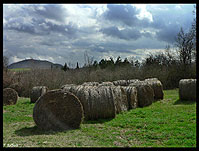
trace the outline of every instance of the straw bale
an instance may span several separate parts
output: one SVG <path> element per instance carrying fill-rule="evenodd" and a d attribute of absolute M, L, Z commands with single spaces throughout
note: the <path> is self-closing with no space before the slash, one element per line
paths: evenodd
<path fill-rule="evenodd" d="M 30 99 L 31 103 L 35 103 L 38 99 L 39 97 L 45 94 L 48 90 L 49 89 L 45 86 L 36 86 L 32 88 L 30 95 Z"/>
<path fill-rule="evenodd" d="M 60 89 L 56 89 L 58 90 L 53 90 L 49 91 L 40 97 L 36 103 L 35 104 L 33 111 L 33 118 L 35 122 L 38 127 L 39 128 L 43 130 L 64 130 L 75 129 L 80 128 L 80 124 L 82 123 L 83 119 L 83 109 L 82 105 L 79 100 L 76 96 L 69 92 L 64 91 Z"/>
<path fill-rule="evenodd" d="M 6 88 L 4 89 L 3 90 L 3 105 L 13 105 L 17 103 L 18 98 L 18 94 L 14 89 L 10 88 Z"/>
<path fill-rule="evenodd" d="M 151 105 L 154 100 L 154 92 L 152 88 L 151 87 L 147 82 L 142 81 L 139 81 L 132 83 L 128 86 L 131 86 L 136 87 L 137 91 L 138 105 L 139 107 L 143 107 Z"/>
<path fill-rule="evenodd" d="M 152 78 L 150 79 L 145 79 L 146 82 L 151 86 L 154 91 L 154 99 L 157 100 L 163 99 L 164 96 L 162 83 L 156 78 Z"/>
<path fill-rule="evenodd" d="M 179 98 L 182 100 L 191 100 L 196 101 L 196 79 L 181 79 L 179 82 Z"/>

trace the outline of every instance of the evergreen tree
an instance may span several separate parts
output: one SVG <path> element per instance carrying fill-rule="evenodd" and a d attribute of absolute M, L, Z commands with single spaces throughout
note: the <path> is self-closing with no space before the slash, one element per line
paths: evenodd
<path fill-rule="evenodd" d="M 76 69 L 79 69 L 79 66 L 77 61 L 77 64 Z"/>
<path fill-rule="evenodd" d="M 121 59 L 121 57 L 119 55 L 115 63 L 116 66 L 120 66 L 122 62 Z"/>
<path fill-rule="evenodd" d="M 64 67 L 62 69 L 65 71 L 69 70 L 69 68 L 66 63 L 65 63 Z"/>
<path fill-rule="evenodd" d="M 98 64 L 99 63 L 95 60 L 93 64 L 93 67 L 96 68 L 97 68 Z"/>

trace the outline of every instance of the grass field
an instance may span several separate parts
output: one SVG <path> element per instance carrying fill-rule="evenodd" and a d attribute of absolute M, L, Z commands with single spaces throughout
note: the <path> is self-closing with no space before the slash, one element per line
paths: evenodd
<path fill-rule="evenodd" d="M 117 115 L 115 119 L 110 119 L 94 121 L 88 121 L 81 124 L 81 128 L 79 129 L 61 132 L 45 132 L 41 131 L 36 127 L 32 117 L 34 104 L 30 104 L 30 98 L 19 98 L 19 99 L 16 105 L 8 106 L 3 106 L 3 146 L 6 147 L 196 147 L 196 103 L 189 101 L 180 102 L 178 95 L 178 89 L 173 90 L 164 90 L 164 100 L 155 102 L 150 106 L 142 108 L 137 108 Z"/>

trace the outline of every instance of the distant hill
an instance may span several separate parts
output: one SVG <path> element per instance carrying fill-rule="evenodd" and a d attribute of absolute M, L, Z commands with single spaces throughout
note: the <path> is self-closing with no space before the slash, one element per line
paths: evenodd
<path fill-rule="evenodd" d="M 60 64 L 55 64 L 51 62 L 44 60 L 27 59 L 24 60 L 10 64 L 8 67 L 8 69 L 23 68 L 33 68 L 46 69 L 56 68 L 60 68 L 64 67 Z"/>

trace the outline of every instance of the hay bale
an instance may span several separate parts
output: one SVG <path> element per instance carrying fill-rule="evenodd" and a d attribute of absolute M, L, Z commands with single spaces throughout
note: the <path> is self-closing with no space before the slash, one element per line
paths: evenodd
<path fill-rule="evenodd" d="M 129 84 L 127 80 L 116 80 L 118 81 L 113 81 L 113 84 L 116 86 L 128 86 Z"/>
<path fill-rule="evenodd" d="M 61 86 L 60 90 L 61 89 L 67 91 L 71 92 L 70 91 L 70 89 L 77 86 L 76 84 L 68 84 Z"/>
<path fill-rule="evenodd" d="M 83 106 L 84 112 L 85 120 L 95 120 L 101 118 L 114 118 L 116 113 L 115 111 L 115 107 L 112 97 L 111 99 L 112 93 L 110 87 L 104 86 L 91 86 L 79 85 L 69 88 L 68 87 L 62 90 L 69 91 L 78 97 Z"/>
<path fill-rule="evenodd" d="M 84 86 L 98 86 L 99 84 L 99 82 L 85 82 L 81 85 Z"/>
<path fill-rule="evenodd" d="M 143 107 L 151 105 L 154 100 L 154 92 L 150 85 L 146 82 L 142 81 L 138 81 L 133 83 L 132 83 L 128 86 L 131 86 L 136 87 L 137 91 L 138 105 L 139 107 Z"/>
<path fill-rule="evenodd" d="M 117 114 L 128 110 L 129 108 L 129 104 L 127 98 L 127 92 L 124 87 L 120 86 L 110 86 L 112 87 L 108 87 L 111 89 L 112 93 L 112 98 L 115 105 L 115 109 Z"/>
<path fill-rule="evenodd" d="M 131 80 L 127 80 L 128 84 L 134 83 L 140 81 L 139 79 L 129 79 Z"/>
<path fill-rule="evenodd" d="M 16 103 L 18 99 L 18 94 L 14 89 L 10 88 L 7 88 L 3 89 L 3 105 L 12 105 L 16 104 Z"/>
<path fill-rule="evenodd" d="M 163 99 L 164 96 L 162 83 L 156 78 L 152 78 L 150 79 L 145 79 L 146 82 L 151 86 L 154 91 L 154 99 L 157 100 Z"/>
<path fill-rule="evenodd" d="M 65 89 L 63 88 L 69 87 L 76 86 L 76 84 L 68 84 L 61 86 L 60 90 L 61 89 Z"/>
<path fill-rule="evenodd" d="M 48 90 L 49 89 L 45 86 L 35 86 L 37 87 L 33 87 L 30 94 L 30 99 L 31 103 L 35 103 L 38 99 L 39 97 L 45 94 Z"/>
<path fill-rule="evenodd" d="M 98 85 L 102 86 L 113 86 L 115 85 L 111 82 L 103 82 Z"/>
<path fill-rule="evenodd" d="M 66 92 L 60 89 L 56 89 L 58 90 L 53 90 L 49 91 L 40 97 L 36 103 L 35 104 L 33 111 L 33 118 L 36 124 L 40 129 L 45 130 L 63 130 L 74 129 L 79 128 L 81 123 L 83 120 L 83 109 L 82 105 L 79 100 L 76 96 L 69 92 Z"/>
<path fill-rule="evenodd" d="M 137 93 L 137 89 L 136 88 L 131 86 L 132 87 L 128 86 L 126 87 L 122 87 L 125 89 L 127 97 L 128 105 L 128 110 L 137 108 L 138 104 Z"/>
<path fill-rule="evenodd" d="M 18 83 L 14 83 L 9 86 L 9 88 L 11 88 L 15 90 L 18 94 L 19 97 L 22 90 L 22 87 L 20 83 L 16 82 Z"/>
<path fill-rule="evenodd" d="M 196 79 L 181 79 L 179 82 L 179 96 L 180 100 L 191 100 L 196 101 Z"/>

